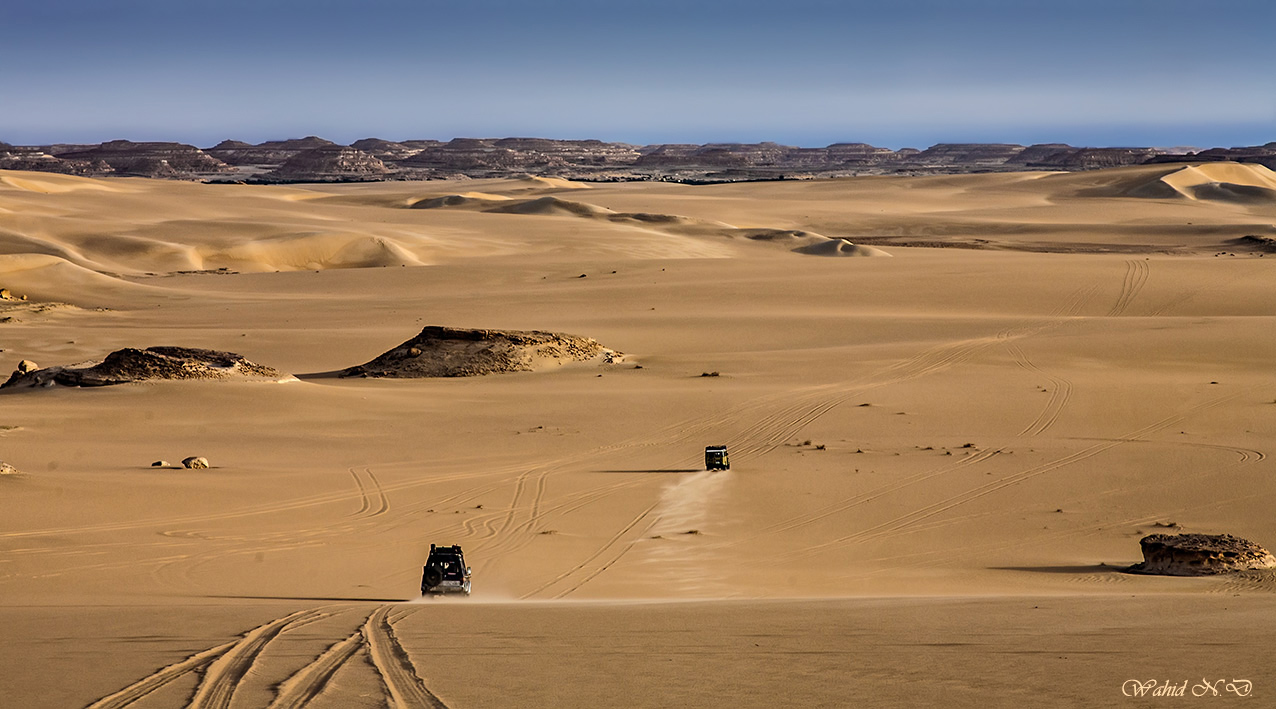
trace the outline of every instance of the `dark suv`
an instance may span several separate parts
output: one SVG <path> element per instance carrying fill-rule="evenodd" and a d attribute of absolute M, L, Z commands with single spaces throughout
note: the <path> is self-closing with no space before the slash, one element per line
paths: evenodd
<path fill-rule="evenodd" d="M 719 445 L 705 447 L 705 464 L 706 470 L 730 470 L 730 464 L 726 445 Z"/>
<path fill-rule="evenodd" d="M 462 551 L 460 546 L 438 546 L 431 544 L 429 556 L 423 569 L 421 594 L 463 593 L 468 596 L 471 591 L 471 570 L 465 563 Z"/>

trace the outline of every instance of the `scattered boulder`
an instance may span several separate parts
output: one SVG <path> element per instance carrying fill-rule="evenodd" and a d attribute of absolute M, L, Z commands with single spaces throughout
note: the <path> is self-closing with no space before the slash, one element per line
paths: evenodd
<path fill-rule="evenodd" d="M 1240 571 L 1276 568 L 1276 556 L 1257 544 L 1228 534 L 1216 535 L 1194 534 L 1152 534 L 1140 540 L 1144 561 L 1129 568 L 1134 573 L 1180 576 L 1212 575 Z"/>
<path fill-rule="evenodd" d="M 210 467 L 208 460 L 203 457 L 192 456 L 183 459 L 182 464 L 184 468 L 191 469 L 206 469 Z"/>
<path fill-rule="evenodd" d="M 22 360 L 17 366 L 16 372 L 24 374 L 35 371 L 39 369 L 38 365 L 32 361 L 28 360 Z"/>
<path fill-rule="evenodd" d="M 8 380 L 0 388 L 32 388 L 58 385 L 79 387 L 112 385 L 150 380 L 173 380 L 280 379 L 288 376 L 275 369 L 254 363 L 235 353 L 183 347 L 152 347 L 144 350 L 128 348 L 109 353 L 102 361 L 78 365 L 40 369 L 33 363 L 24 361 Z"/>
<path fill-rule="evenodd" d="M 416 378 L 473 376 L 505 372 L 530 371 L 573 362 L 596 361 L 600 363 L 615 363 L 624 359 L 622 354 L 604 347 L 593 339 L 571 335 L 539 331 L 511 331 L 427 326 L 417 336 L 367 363 L 344 370 L 342 376 L 393 378 Z"/>

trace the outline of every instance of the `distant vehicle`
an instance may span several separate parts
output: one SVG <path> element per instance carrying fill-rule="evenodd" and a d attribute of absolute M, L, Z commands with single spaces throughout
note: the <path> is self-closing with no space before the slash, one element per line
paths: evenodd
<path fill-rule="evenodd" d="M 707 470 L 730 470 L 730 465 L 726 445 L 720 446 L 707 446 L 705 449 L 705 466 Z"/>
<path fill-rule="evenodd" d="M 421 589 L 422 595 L 431 594 L 458 593 L 471 594 L 471 570 L 465 563 L 461 546 L 437 546 L 431 543 L 430 552 L 423 570 Z"/>

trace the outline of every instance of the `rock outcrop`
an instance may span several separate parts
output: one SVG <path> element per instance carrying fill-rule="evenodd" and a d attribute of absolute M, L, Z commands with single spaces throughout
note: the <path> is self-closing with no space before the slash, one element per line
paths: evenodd
<path fill-rule="evenodd" d="M 85 151 L 60 153 L 56 156 L 63 161 L 80 160 L 95 163 L 99 161 L 109 165 L 115 173 L 121 175 L 151 177 L 189 177 L 234 171 L 229 165 L 193 146 L 179 143 L 165 142 L 134 142 L 126 140 L 114 140 Z"/>
<path fill-rule="evenodd" d="M 863 143 L 837 143 L 822 147 L 796 147 L 772 142 L 635 145 L 615 142 L 518 137 L 502 138 L 457 138 L 449 141 L 362 139 L 346 147 L 311 135 L 305 138 L 251 144 L 229 139 L 203 151 L 176 143 L 133 143 L 119 140 L 97 146 L 60 144 L 38 147 L 0 145 L 0 167 L 89 175 L 140 175 L 186 179 L 203 174 L 214 179 L 274 182 L 303 181 L 510 177 L 526 174 L 598 181 L 657 180 L 712 182 L 869 174 L 932 174 L 1024 170 L 1088 170 L 1155 162 L 1236 160 L 1276 167 L 1276 143 L 1242 148 L 1218 148 L 1182 155 L 1169 153 L 1187 149 L 1073 147 L 1059 142 L 1031 145 L 984 143 L 937 144 L 924 150 L 882 148 Z"/>
<path fill-rule="evenodd" d="M 37 388 L 58 385 L 79 387 L 102 386 L 154 380 L 183 380 L 280 379 L 289 376 L 277 370 L 254 363 L 234 353 L 211 350 L 179 347 L 152 347 L 143 350 L 128 348 L 109 353 L 102 361 L 64 367 L 58 366 L 41 369 L 20 366 L 0 388 Z"/>
<path fill-rule="evenodd" d="M 304 138 L 275 141 L 269 141 L 254 145 L 239 141 L 227 140 L 204 152 L 230 165 L 239 166 L 257 166 L 278 167 L 294 156 L 304 151 L 336 145 L 331 141 L 314 136 Z"/>
<path fill-rule="evenodd" d="M 97 176 L 108 175 L 114 172 L 113 168 L 102 160 L 65 159 L 51 154 L 44 148 L 32 146 L 16 146 L 0 143 L 0 169 L 47 172 L 83 176 Z"/>
<path fill-rule="evenodd" d="M 1015 144 L 977 144 L 937 144 L 910 157 L 907 162 L 920 166 L 951 166 L 960 165 L 974 167 L 994 167 L 1003 165 L 1024 151 L 1024 146 Z"/>
<path fill-rule="evenodd" d="M 533 371 L 574 362 L 597 361 L 601 363 L 614 363 L 622 360 L 624 355 L 604 347 L 593 339 L 570 335 L 539 331 L 513 331 L 427 326 L 415 337 L 365 364 L 349 368 L 341 375 L 384 378 L 418 378 L 474 376 L 508 372 Z"/>
<path fill-rule="evenodd" d="M 382 179 L 389 171 L 384 162 L 370 154 L 351 147 L 331 145 L 302 151 L 292 156 L 278 168 L 259 178 L 264 181 L 300 182 L 365 181 Z"/>
<path fill-rule="evenodd" d="M 1276 568 L 1276 557 L 1262 547 L 1250 541 L 1229 535 L 1183 534 L 1179 535 L 1153 534 L 1140 540 L 1144 561 L 1131 567 L 1129 571 L 1137 573 L 1178 576 L 1193 576 L 1210 575 L 1240 571 Z"/>
<path fill-rule="evenodd" d="M 1150 160 L 1162 153 L 1154 148 L 1069 148 L 1026 164 L 1030 167 L 1066 170 L 1091 170 L 1141 164 Z"/>

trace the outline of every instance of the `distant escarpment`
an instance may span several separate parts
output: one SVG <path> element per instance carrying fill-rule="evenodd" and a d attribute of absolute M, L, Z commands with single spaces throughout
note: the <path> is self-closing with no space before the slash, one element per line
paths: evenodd
<path fill-rule="evenodd" d="M 330 145 L 302 151 L 292 156 L 279 167 L 259 178 L 264 181 L 278 181 L 285 182 L 364 181 L 384 179 L 389 170 L 383 161 L 366 152 L 350 147 Z"/>
<path fill-rule="evenodd" d="M 163 142 L 135 142 L 117 139 L 86 150 L 59 153 L 56 157 L 64 161 L 87 161 L 91 163 L 106 163 L 116 175 L 171 178 L 188 178 L 228 172 L 234 170 L 229 165 L 193 146 L 179 143 Z"/>
<path fill-rule="evenodd" d="M 177 143 L 136 143 L 118 140 L 98 145 L 0 146 L 0 169 L 21 169 L 84 175 L 132 175 L 217 181 L 312 182 L 355 180 L 413 180 L 455 178 L 501 178 L 527 174 L 590 181 L 652 180 L 697 183 L 871 175 L 915 175 L 1034 170 L 1076 171 L 1165 162 L 1248 162 L 1276 168 L 1276 142 L 1255 146 L 1200 150 L 1141 147 L 1076 147 L 1061 143 L 1024 145 L 1001 143 L 941 143 L 922 150 L 907 148 L 896 150 L 860 143 L 836 143 L 823 147 L 797 147 L 772 142 L 634 145 L 616 142 L 519 137 L 503 138 L 456 138 L 448 141 L 365 138 L 346 146 L 315 136 L 253 144 L 229 139 L 204 150 Z"/>
<path fill-rule="evenodd" d="M 113 385 L 151 380 L 205 380 L 260 379 L 278 380 L 289 376 L 272 368 L 254 363 L 235 353 L 183 347 L 152 347 L 145 349 L 127 348 L 112 352 L 100 361 L 76 365 L 41 368 L 25 360 L 0 388 L 40 388 L 56 386 L 89 387 Z"/>
<path fill-rule="evenodd" d="M 624 358 L 620 353 L 606 348 L 593 339 L 566 334 L 538 331 L 514 331 L 427 326 L 418 335 L 367 363 L 346 369 L 341 374 L 346 377 L 399 378 L 464 377 L 510 372 L 534 371 L 575 362 L 615 363 Z"/>
<path fill-rule="evenodd" d="M 207 154 L 233 166 L 251 166 L 278 167 L 299 153 L 304 151 L 337 145 L 331 141 L 313 136 L 304 138 L 275 141 L 269 141 L 254 145 L 239 141 L 227 140 L 206 150 Z"/>

